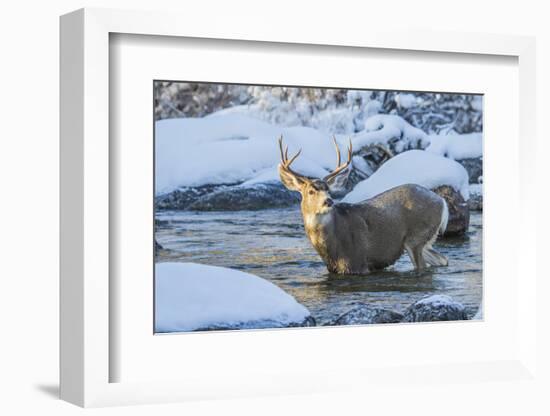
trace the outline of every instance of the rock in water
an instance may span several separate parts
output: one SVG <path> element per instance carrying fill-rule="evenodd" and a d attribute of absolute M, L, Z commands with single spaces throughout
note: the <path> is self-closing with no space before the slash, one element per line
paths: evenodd
<path fill-rule="evenodd" d="M 402 322 L 422 322 L 443 321 L 464 320 L 468 319 L 465 311 L 465 307 L 460 303 L 445 295 L 434 295 L 421 299 L 406 309 Z"/>
<path fill-rule="evenodd" d="M 166 194 L 160 195 L 155 198 L 156 209 L 161 210 L 183 210 L 188 209 L 189 206 L 203 196 L 232 186 L 234 185 L 202 185 L 204 186 L 192 187 L 183 187 Z"/>
<path fill-rule="evenodd" d="M 483 199 L 482 194 L 472 194 L 469 199 L 468 202 L 469 209 L 472 211 L 483 211 Z"/>
<path fill-rule="evenodd" d="M 459 235 L 463 234 L 468 230 L 470 218 L 469 206 L 460 193 L 450 186 L 444 185 L 431 190 L 446 200 L 449 211 L 449 218 L 446 230 L 444 235 Z"/>
<path fill-rule="evenodd" d="M 182 188 L 156 197 L 156 210 L 185 210 L 208 211 L 224 211 L 255 210 L 287 207 L 298 204 L 300 200 L 299 194 L 288 190 L 280 183 L 272 182 L 258 183 L 247 186 L 237 184 L 231 185 L 206 185 L 198 187 Z"/>
<path fill-rule="evenodd" d="M 458 160 L 457 161 L 465 168 L 468 173 L 469 177 L 469 181 L 472 185 L 472 183 L 478 183 L 479 178 L 483 176 L 483 161 L 481 157 L 476 158 L 469 158 Z"/>
<path fill-rule="evenodd" d="M 313 316 L 309 315 L 300 323 L 291 323 L 286 326 L 288 327 L 312 327 L 317 325 L 315 318 Z"/>
<path fill-rule="evenodd" d="M 155 238 L 154 240 L 154 246 L 155 254 L 159 251 L 163 249 L 162 245 L 159 244 Z"/>
<path fill-rule="evenodd" d="M 403 315 L 397 312 L 391 310 L 369 306 L 370 305 L 361 305 L 356 307 L 345 313 L 332 322 L 326 325 L 353 325 L 370 324 L 393 323 L 399 322 L 403 319 Z"/>
<path fill-rule="evenodd" d="M 200 197 L 194 202 L 188 206 L 188 209 L 200 211 L 222 211 L 255 210 L 287 207 L 300 203 L 299 193 L 287 190 L 281 183 L 259 183 L 248 186 L 238 186 L 228 187 Z"/>
<path fill-rule="evenodd" d="M 483 184 L 470 184 L 469 191 L 470 189 L 470 198 L 468 201 L 469 209 L 475 211 L 483 211 Z"/>

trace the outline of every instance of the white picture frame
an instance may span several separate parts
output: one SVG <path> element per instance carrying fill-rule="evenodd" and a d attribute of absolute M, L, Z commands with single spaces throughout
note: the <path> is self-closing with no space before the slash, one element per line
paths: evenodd
<path fill-rule="evenodd" d="M 323 28 L 313 25 L 306 33 L 294 27 L 281 30 L 276 23 L 250 27 L 245 36 L 235 32 L 232 22 L 207 28 L 198 21 L 184 19 L 176 14 L 93 9 L 82 9 L 61 18 L 61 329 L 61 398 L 83 407 L 190 400 L 200 398 L 237 397 L 271 394 L 331 391 L 373 385 L 378 380 L 399 377 L 412 383 L 432 380 L 443 370 L 451 377 L 479 383 L 479 375 L 492 379 L 522 380 L 536 376 L 536 322 L 531 317 L 536 315 L 536 271 L 534 255 L 536 224 L 534 182 L 534 155 L 528 150 L 535 141 L 535 43 L 534 38 L 502 35 L 455 33 L 432 33 L 417 31 L 383 31 L 363 28 L 360 35 L 353 31 L 328 34 Z M 109 36 L 114 33 L 259 42 L 276 42 L 282 44 L 325 45 L 342 48 L 371 48 L 388 50 L 425 51 L 443 54 L 500 55 L 517 58 L 519 70 L 519 137 L 522 145 L 518 147 L 519 181 L 517 262 L 522 265 L 522 277 L 518 282 L 515 316 L 517 323 L 517 345 L 506 359 L 457 362 L 451 360 L 437 364 L 418 363 L 414 368 L 333 368 L 326 378 L 313 371 L 298 368 L 292 373 L 267 374 L 262 378 L 247 380 L 234 373 L 222 373 L 214 380 L 198 373 L 178 381 L 112 382 L 111 366 L 118 358 L 111 348 L 110 313 L 113 309 L 109 277 L 112 264 L 109 249 L 111 219 L 110 214 L 110 172 L 113 168 L 109 153 Z"/>

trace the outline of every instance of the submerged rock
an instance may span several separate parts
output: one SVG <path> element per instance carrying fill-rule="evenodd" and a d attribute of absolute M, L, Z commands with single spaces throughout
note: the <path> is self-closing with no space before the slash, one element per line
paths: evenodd
<path fill-rule="evenodd" d="M 450 186 L 444 185 L 431 190 L 445 199 L 447 203 L 449 211 L 449 218 L 446 230 L 444 235 L 459 235 L 463 234 L 468 230 L 470 218 L 469 206 L 460 193 Z"/>
<path fill-rule="evenodd" d="M 162 245 L 159 244 L 155 238 L 154 242 L 154 246 L 155 254 L 160 250 L 164 249 L 163 248 Z"/>
<path fill-rule="evenodd" d="M 475 211 L 483 211 L 483 191 L 482 184 L 470 184 L 470 198 L 468 201 L 469 209 Z"/>
<path fill-rule="evenodd" d="M 260 183 L 248 186 L 239 186 L 227 187 L 202 196 L 187 207 L 189 210 L 206 211 L 222 211 L 255 210 L 287 207 L 300 203 L 300 198 L 299 193 L 287 190 L 282 184 L 273 182 L 274 183 Z"/>
<path fill-rule="evenodd" d="M 475 195 L 471 195 L 470 199 L 468 201 L 468 205 L 470 210 L 475 211 L 483 211 L 483 198 L 481 194 L 477 194 Z"/>
<path fill-rule="evenodd" d="M 314 317 L 310 315 L 311 316 L 306 317 L 301 323 L 292 323 L 287 325 L 287 327 L 312 327 L 317 325 L 317 323 Z"/>
<path fill-rule="evenodd" d="M 460 303 L 445 295 L 434 295 L 421 299 L 406 309 L 402 322 L 423 322 L 442 321 L 467 320 L 468 318 L 466 314 L 465 307 Z"/>
<path fill-rule="evenodd" d="M 343 314 L 335 320 L 326 325 L 353 325 L 370 324 L 393 323 L 399 322 L 403 319 L 403 315 L 397 312 L 391 310 L 365 305 L 360 305 Z"/>

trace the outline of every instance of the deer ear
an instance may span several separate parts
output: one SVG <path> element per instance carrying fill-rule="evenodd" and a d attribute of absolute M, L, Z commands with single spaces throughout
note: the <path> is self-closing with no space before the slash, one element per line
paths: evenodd
<path fill-rule="evenodd" d="M 301 189 L 305 184 L 304 180 L 281 168 L 279 164 L 278 169 L 281 181 L 286 188 L 290 190 L 297 191 L 301 191 Z"/>
<path fill-rule="evenodd" d="M 329 191 L 334 194 L 340 194 L 346 191 L 346 187 L 347 181 L 352 170 L 349 166 L 346 170 L 333 177 L 329 178 L 326 182 L 329 188 Z"/>

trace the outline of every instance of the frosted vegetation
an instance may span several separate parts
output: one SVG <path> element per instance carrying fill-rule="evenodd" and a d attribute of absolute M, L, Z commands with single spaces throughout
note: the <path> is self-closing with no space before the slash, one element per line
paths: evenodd
<path fill-rule="evenodd" d="M 454 132 L 460 134 L 478 132 L 482 132 L 482 96 L 454 94 L 426 93 L 413 93 L 390 91 L 305 88 L 248 86 L 240 85 L 170 82 L 157 82 L 155 90 L 155 120 L 186 117 L 197 118 L 223 110 L 227 112 L 245 112 L 272 124 L 287 126 L 303 126 L 312 127 L 327 133 L 337 133 L 344 134 L 357 133 L 365 129 L 364 121 L 374 114 L 395 114 L 428 134 Z"/>

